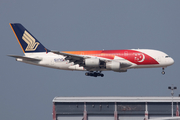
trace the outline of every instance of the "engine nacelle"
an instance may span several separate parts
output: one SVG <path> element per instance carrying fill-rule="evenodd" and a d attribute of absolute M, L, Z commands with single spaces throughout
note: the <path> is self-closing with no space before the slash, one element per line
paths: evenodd
<path fill-rule="evenodd" d="M 100 60 L 96 58 L 91 58 L 89 59 L 85 59 L 85 66 L 90 67 L 99 67 L 100 65 Z"/>
<path fill-rule="evenodd" d="M 120 71 L 120 67 L 121 68 L 120 62 L 113 61 L 111 62 L 106 63 L 106 69 L 107 69 L 115 71 Z"/>

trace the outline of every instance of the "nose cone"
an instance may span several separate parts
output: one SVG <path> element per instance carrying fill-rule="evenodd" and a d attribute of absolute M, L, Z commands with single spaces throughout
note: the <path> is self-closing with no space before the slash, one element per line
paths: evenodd
<path fill-rule="evenodd" d="M 168 63 L 170 65 L 174 64 L 174 60 L 171 58 L 169 58 Z"/>

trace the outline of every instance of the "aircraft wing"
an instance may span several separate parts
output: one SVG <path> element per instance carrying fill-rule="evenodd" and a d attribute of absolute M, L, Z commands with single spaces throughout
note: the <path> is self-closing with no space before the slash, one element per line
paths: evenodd
<path fill-rule="evenodd" d="M 13 57 L 18 59 L 18 58 L 28 61 L 41 61 L 43 59 L 37 58 L 32 58 L 24 56 L 13 55 L 9 55 L 7 56 Z"/>
<path fill-rule="evenodd" d="M 58 51 L 50 51 L 56 54 L 66 56 L 65 60 L 69 60 L 70 62 L 74 62 L 74 64 L 80 64 L 78 65 L 83 66 L 83 63 L 84 59 L 89 58 L 91 57 L 77 55 L 65 53 Z"/>
<path fill-rule="evenodd" d="M 65 60 L 69 60 L 69 62 L 74 62 L 74 64 L 79 64 L 80 66 L 87 67 L 85 68 L 89 71 L 93 71 L 97 70 L 97 68 L 91 67 L 89 67 L 85 66 L 84 61 L 84 59 L 91 58 L 91 57 L 80 55 L 76 55 L 62 52 L 58 51 L 50 51 L 56 54 L 65 56 Z M 100 59 L 101 64 L 100 62 L 100 64 L 101 68 L 106 66 L 104 65 L 109 62 L 111 62 L 114 60 L 108 60 Z M 132 64 L 124 62 L 121 62 L 121 68 L 126 68 L 132 65 Z"/>

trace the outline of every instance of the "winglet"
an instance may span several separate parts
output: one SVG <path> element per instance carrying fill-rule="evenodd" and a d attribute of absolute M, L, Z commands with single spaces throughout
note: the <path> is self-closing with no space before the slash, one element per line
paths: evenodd
<path fill-rule="evenodd" d="M 14 31 L 15 36 L 21 47 L 23 52 L 25 53 L 38 52 L 50 52 L 50 50 L 49 50 L 42 45 L 27 29 L 25 27 L 18 23 L 9 23 L 11 28 L 12 28 L 13 33 Z"/>

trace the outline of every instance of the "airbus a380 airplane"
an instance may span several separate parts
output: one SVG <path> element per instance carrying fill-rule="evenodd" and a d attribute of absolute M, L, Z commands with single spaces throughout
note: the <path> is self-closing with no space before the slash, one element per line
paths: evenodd
<path fill-rule="evenodd" d="M 105 75 L 100 72 L 103 71 L 109 71 L 111 70 L 117 72 L 126 72 L 128 68 L 129 69 L 134 68 L 150 68 L 161 67 L 162 69 L 162 74 L 165 74 L 164 69 L 164 68 L 173 64 L 174 60 L 165 53 L 157 50 L 145 49 L 140 49 L 118 50 L 104 50 L 82 51 L 51 51 L 42 45 L 29 31 L 20 24 L 18 23 L 10 23 L 10 25 L 23 51 L 25 56 L 11 55 L 8 56 L 15 57 L 17 61 L 40 66 L 65 70 L 66 70 L 89 71 L 84 74 L 87 76 L 92 76 L 96 77 L 99 76 L 103 77 Z"/>

